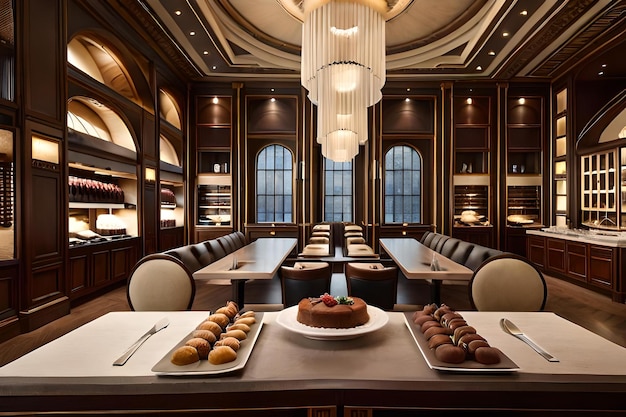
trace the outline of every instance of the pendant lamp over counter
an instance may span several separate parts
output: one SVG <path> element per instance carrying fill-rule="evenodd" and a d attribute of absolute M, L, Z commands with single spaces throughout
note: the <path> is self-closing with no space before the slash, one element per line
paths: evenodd
<path fill-rule="evenodd" d="M 304 15 L 301 62 L 301 83 L 308 91 L 308 97 L 317 108 L 317 142 L 321 144 L 323 156 L 336 162 L 351 161 L 359 153 L 359 146 L 368 141 L 368 126 L 367 109 L 382 99 L 381 91 L 386 79 L 385 44 L 385 21 L 383 16 L 387 9 L 387 2 L 383 0 L 303 0 Z"/>

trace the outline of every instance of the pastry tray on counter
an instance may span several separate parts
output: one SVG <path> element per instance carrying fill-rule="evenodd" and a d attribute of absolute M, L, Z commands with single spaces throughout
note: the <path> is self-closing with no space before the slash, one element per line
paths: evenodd
<path fill-rule="evenodd" d="M 488 372 L 515 372 L 520 368 L 510 359 L 504 353 L 500 352 L 500 363 L 491 365 L 482 364 L 472 360 L 467 360 L 459 364 L 446 363 L 439 360 L 435 357 L 434 351 L 428 347 L 428 342 L 418 326 L 413 323 L 412 316 L 414 313 L 405 311 L 404 316 L 406 325 L 422 354 L 425 360 L 431 369 L 443 371 L 460 372 L 477 372 L 481 373 Z"/>
<path fill-rule="evenodd" d="M 210 376 L 228 373 L 244 368 L 251 354 L 261 330 L 263 323 L 263 312 L 255 312 L 256 323 L 250 326 L 250 330 L 247 335 L 247 338 L 241 341 L 239 350 L 237 352 L 237 357 L 234 361 L 223 364 L 217 365 L 212 364 L 206 359 L 189 365 L 179 366 L 172 363 L 170 359 L 174 351 L 185 344 L 192 337 L 193 333 L 196 329 L 192 331 L 169 351 L 159 362 L 153 366 L 152 371 L 159 375 L 179 376 L 202 375 Z"/>

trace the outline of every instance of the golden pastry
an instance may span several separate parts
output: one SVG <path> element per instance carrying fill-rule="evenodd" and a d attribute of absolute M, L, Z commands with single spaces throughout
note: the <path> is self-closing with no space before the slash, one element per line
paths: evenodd
<path fill-rule="evenodd" d="M 236 323 L 227 327 L 227 331 L 234 330 L 241 330 L 247 333 L 251 330 L 249 325 L 242 323 Z"/>
<path fill-rule="evenodd" d="M 204 339 L 211 344 L 215 342 L 217 339 L 216 335 L 211 331 L 206 329 L 202 329 L 200 330 L 196 330 L 192 333 L 192 337 L 195 338 L 200 338 Z"/>
<path fill-rule="evenodd" d="M 207 320 L 213 322 L 217 323 L 223 330 L 228 325 L 230 321 L 229 317 L 225 314 L 221 313 L 216 313 L 210 315 Z"/>
<path fill-rule="evenodd" d="M 220 325 L 212 321 L 210 321 L 206 320 L 198 326 L 198 330 L 207 330 L 212 332 L 216 337 L 216 338 L 219 337 L 222 332 L 222 329 Z"/>
<path fill-rule="evenodd" d="M 211 364 L 217 365 L 227 363 L 233 361 L 237 358 L 237 354 L 231 347 L 227 346 L 218 346 L 211 350 L 209 354 L 208 359 Z"/>
<path fill-rule="evenodd" d="M 198 355 L 200 359 L 207 359 L 211 347 L 208 341 L 202 338 L 193 338 L 188 340 L 185 344 L 188 346 L 194 347 L 197 351 Z"/>
<path fill-rule="evenodd" d="M 235 329 L 236 330 L 230 330 L 225 333 L 221 333 L 220 340 L 221 340 L 228 337 L 233 337 L 241 341 L 241 340 L 245 340 L 247 338 L 247 334 L 243 330 L 239 330 Z"/>
<path fill-rule="evenodd" d="M 237 312 L 233 309 L 228 307 L 220 307 L 214 312 L 217 314 L 224 314 L 230 319 L 234 318 Z"/>
<path fill-rule="evenodd" d="M 181 346 L 172 353 L 171 362 L 176 365 L 181 366 L 188 365 L 200 361 L 198 350 L 191 346 Z"/>
<path fill-rule="evenodd" d="M 249 325 L 256 323 L 256 319 L 253 317 L 242 317 L 244 318 L 240 318 L 235 321 L 235 324 L 239 324 L 241 323 Z"/>
<path fill-rule="evenodd" d="M 237 338 L 229 336 L 216 342 L 214 346 L 216 347 L 221 346 L 227 346 L 231 347 L 235 351 L 239 350 L 240 346 L 240 342 Z"/>

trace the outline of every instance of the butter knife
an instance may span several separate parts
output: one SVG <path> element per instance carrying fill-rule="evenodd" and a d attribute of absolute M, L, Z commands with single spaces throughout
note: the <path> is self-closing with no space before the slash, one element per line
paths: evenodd
<path fill-rule="evenodd" d="M 125 364 L 128 360 L 147 339 L 154 334 L 163 329 L 169 325 L 169 321 L 167 318 L 163 318 L 156 323 L 153 327 L 142 336 L 132 345 L 127 349 L 128 350 L 113 363 L 114 366 L 121 366 Z"/>
<path fill-rule="evenodd" d="M 559 360 L 551 355 L 525 335 L 516 325 L 506 318 L 502 318 L 500 321 L 500 326 L 505 332 L 510 334 L 514 336 L 524 342 L 532 348 L 543 357 L 550 362 L 559 362 Z"/>

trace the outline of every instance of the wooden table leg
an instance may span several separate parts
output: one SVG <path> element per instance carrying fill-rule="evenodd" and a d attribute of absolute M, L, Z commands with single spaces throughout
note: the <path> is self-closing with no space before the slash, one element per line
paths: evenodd
<path fill-rule="evenodd" d="M 437 280 L 433 279 L 432 281 L 431 288 L 431 302 L 437 304 L 435 305 L 440 305 L 441 291 L 441 283 L 442 281 L 437 279 Z"/>
<path fill-rule="evenodd" d="M 232 297 L 234 301 L 238 304 L 239 309 L 243 309 L 244 305 L 244 295 L 245 285 L 246 279 L 233 279 L 231 281 L 232 293 Z"/>

